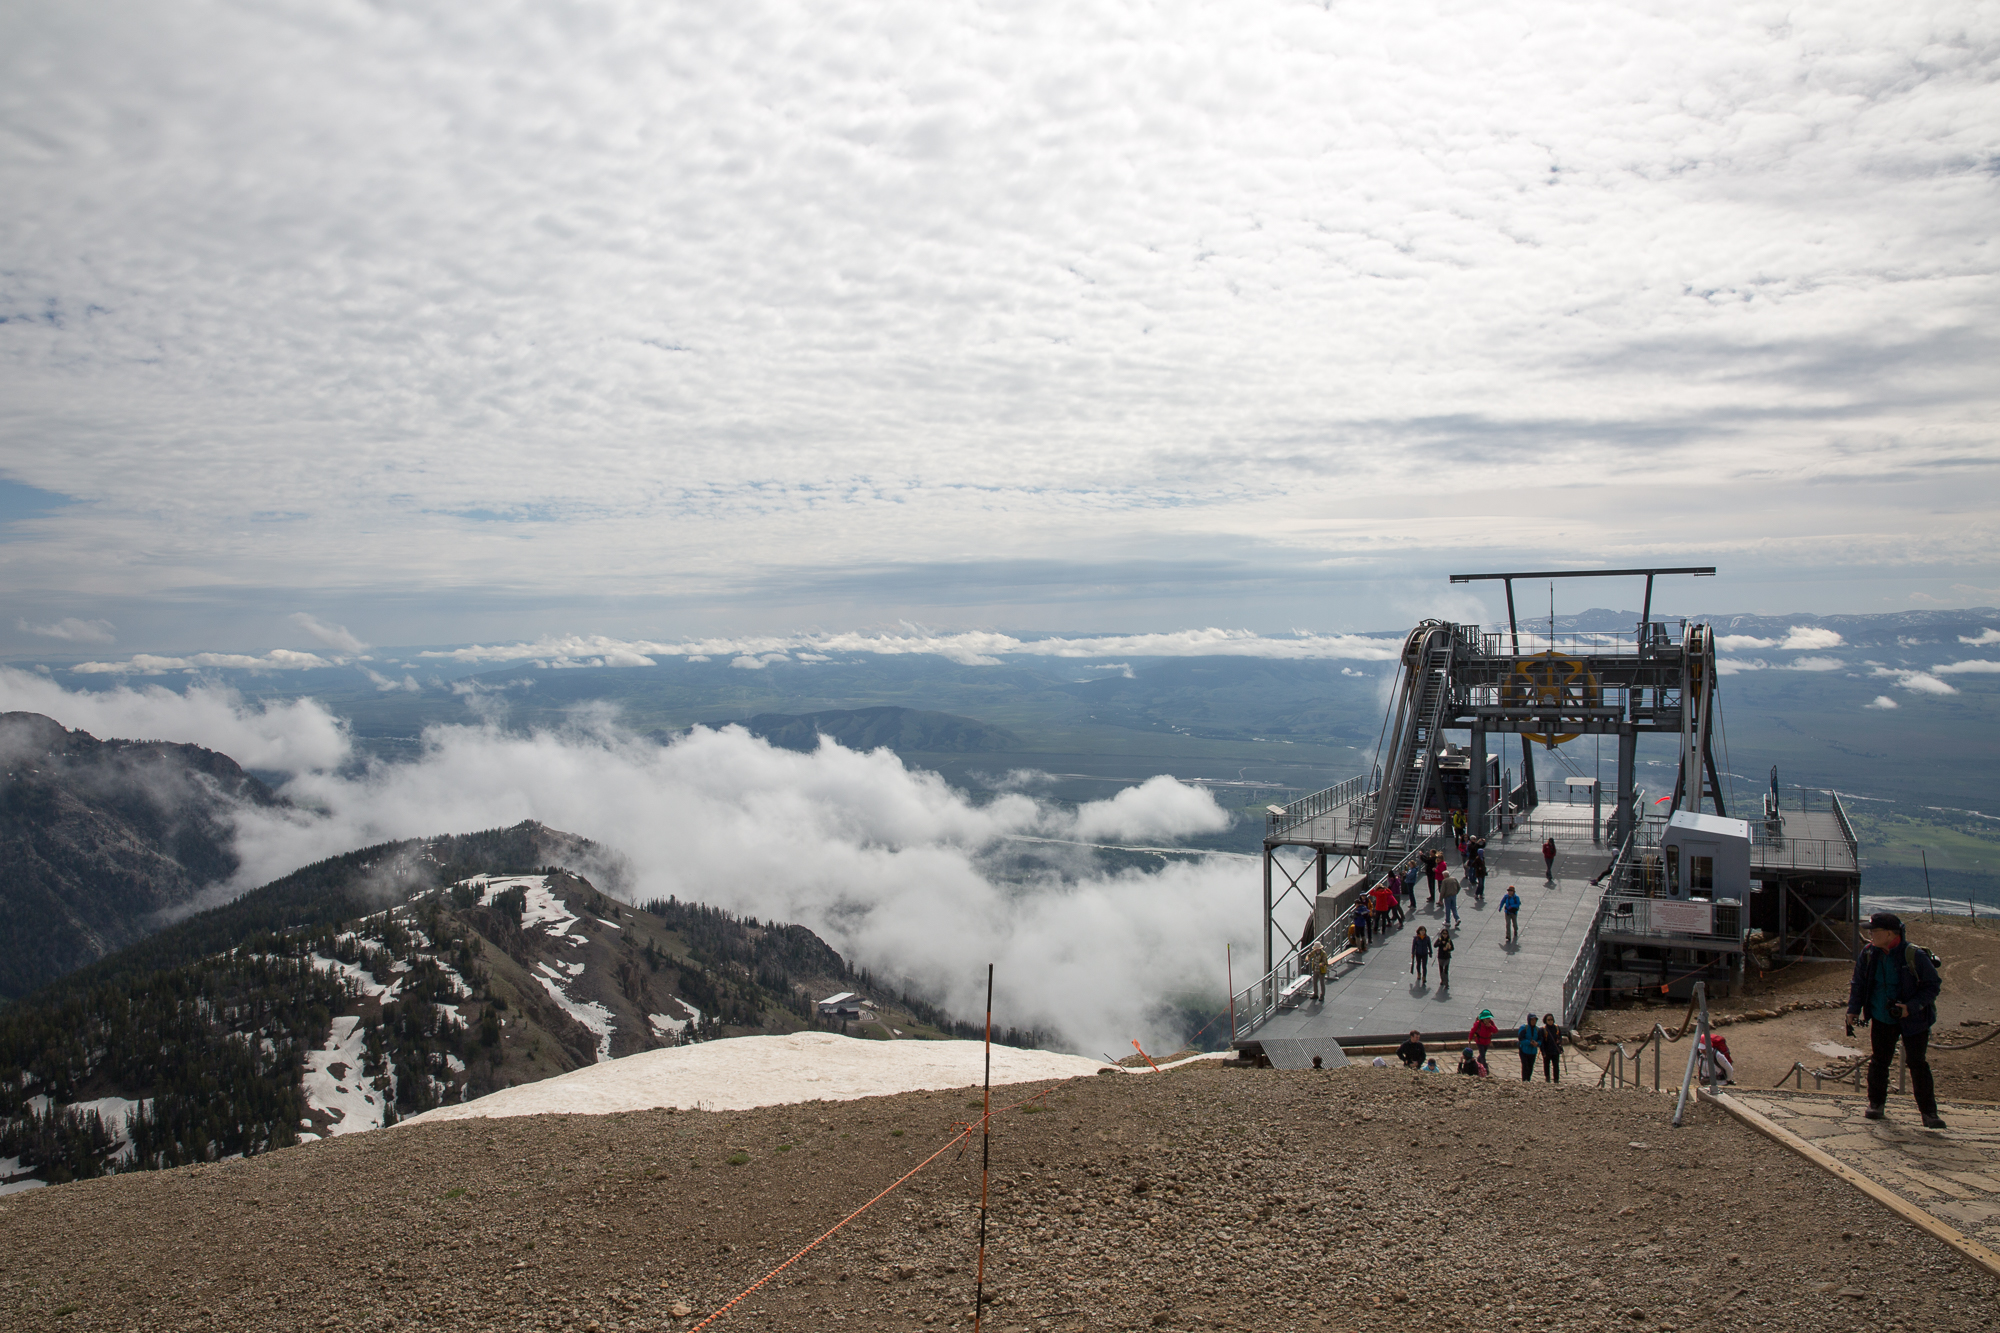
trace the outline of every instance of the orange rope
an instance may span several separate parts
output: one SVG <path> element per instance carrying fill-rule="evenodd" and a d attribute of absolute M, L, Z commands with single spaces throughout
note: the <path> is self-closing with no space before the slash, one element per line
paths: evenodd
<path fill-rule="evenodd" d="M 691 1329 L 688 1333 L 698 1333 L 815 1249 L 856 1218 L 887 1196 L 954 1146 L 959 1144 L 983 1125 L 988 1124 L 994 1115 L 1018 1108 L 1038 1099 L 1045 1101 L 1053 1085 L 998 1111 L 986 1111 L 979 1121 L 963 1125 L 953 1137 L 918 1164 L 844 1218 Z"/>

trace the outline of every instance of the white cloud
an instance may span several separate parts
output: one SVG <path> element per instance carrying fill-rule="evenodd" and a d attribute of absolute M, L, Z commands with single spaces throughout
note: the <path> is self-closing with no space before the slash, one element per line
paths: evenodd
<path fill-rule="evenodd" d="M 138 654 L 125 662 L 86 662 L 69 669 L 76 673 L 88 675 L 154 675 L 214 668 L 248 669 L 254 671 L 282 671 L 331 667 L 336 664 L 314 654 L 285 649 L 274 649 L 262 656 L 207 652 L 181 657 Z"/>
<path fill-rule="evenodd" d="M 1751 635 L 1718 635 L 1716 641 L 1718 650 L 1728 652 L 1737 651 L 1779 649 L 1787 651 L 1820 650 L 1840 646 L 1844 643 L 1842 636 L 1833 630 L 1807 626 L 1793 626 L 1783 639 L 1762 638 Z"/>
<path fill-rule="evenodd" d="M 1978 579 L 1993 562 L 1978 490 L 1992 479 L 1991 55 L 1998 19 L 1981 7 L 1686 5 L 1556 9 L 1516 0 L 1458 10 L 1316 5 L 862 4 L 694 6 L 494 0 L 473 24 L 449 7 L 108 4 L 87 24 L 61 6 L 23 6 L 0 53 L 17 151 L 0 158 L 9 214 L 0 375 L 12 478 L 79 501 L 9 528 L 10 585 L 61 590 L 285 589 L 285 608 L 380 590 L 459 616 L 455 594 L 503 588 L 521 604 L 657 593 L 662 572 L 704 609 L 789 593 L 797 608 L 839 571 L 885 571 L 851 624 L 912 605 L 972 606 L 961 623 L 1003 623 L 985 607 L 1176 598 L 1127 566 L 1132 553 L 1193 569 L 1223 550 L 1308 563 L 1402 561 L 1444 550 L 1587 550 L 1639 564 L 1692 546 L 1795 569 L 1948 558 Z M 1029 551 L 1042 578 L 937 592 L 938 569 Z M 1444 480 L 1466 522 L 1426 523 L 1407 503 Z M 1641 509 L 1673 477 L 1700 478 L 1701 504 Z"/>
<path fill-rule="evenodd" d="M 985 963 L 997 964 L 998 1011 L 1008 1023 L 1057 1029 L 1080 1051 L 1180 1036 L 1159 1026 L 1164 1003 L 1194 991 L 1223 1001 L 1222 942 L 1254 927 L 1259 886 L 1254 858 L 1216 856 L 1172 864 L 1158 874 L 1105 874 L 1079 858 L 1024 879 L 995 879 L 987 861 L 1019 853 L 1022 838 L 1164 840 L 1225 827 L 1229 817 L 1206 792 L 1162 776 L 1071 812 L 1013 792 L 976 806 L 934 774 L 910 771 L 888 750 L 862 754 L 827 743 L 809 755 L 773 748 L 738 728 L 700 729 L 664 746 L 604 727 L 518 736 L 478 726 L 430 730 L 418 762 L 335 770 L 347 754 L 345 733 L 313 703 L 256 709 L 224 691 L 68 693 L 24 673 L 0 669 L 0 698 L 105 736 L 146 735 L 192 740 L 295 775 L 282 789 L 296 804 L 236 815 L 244 884 L 258 883 L 326 856 L 384 840 L 505 825 L 529 817 L 594 839 L 630 858 L 634 899 L 674 896 L 810 927 L 877 975 L 913 977 L 967 1016 L 982 1006 Z M 1082 854 L 1043 843 L 1039 850 L 1064 858 Z"/>
<path fill-rule="evenodd" d="M 345 626 L 327 624 L 304 612 L 295 612 L 288 619 L 323 644 L 346 654 L 357 655 L 366 652 L 369 646 L 347 630 Z"/>
<path fill-rule="evenodd" d="M 51 624 L 34 626 L 24 619 L 17 619 L 17 628 L 23 632 L 60 641 L 100 645 L 115 643 L 114 626 L 105 620 L 84 620 L 73 617 L 67 617 Z"/>
<path fill-rule="evenodd" d="M 1959 636 L 1959 641 L 1965 644 L 1977 646 L 1987 646 L 2000 644 L 2000 629 L 1986 627 L 1978 636 Z"/>
<path fill-rule="evenodd" d="M 250 705 L 233 690 L 196 685 L 179 694 L 157 686 L 71 692 L 42 677 L 0 666 L 0 711 L 36 711 L 101 738 L 153 739 L 198 744 L 229 755 L 245 767 L 295 774 L 338 767 L 351 756 L 347 727 L 312 699 Z"/>
<path fill-rule="evenodd" d="M 1746 672 L 1770 669 L 1771 664 L 1763 659 L 1744 659 L 1718 658 L 1717 663 L 1718 674 L 1724 676 Z"/>
<path fill-rule="evenodd" d="M 1061 658 L 1234 656 L 1298 660 L 1337 659 L 1393 661 L 1402 647 L 1400 638 L 1337 634 L 1270 637 L 1247 631 L 1210 628 L 1159 633 L 1074 638 L 1057 636 L 1026 640 L 1004 633 L 981 631 L 950 633 L 843 633 L 729 638 L 676 642 L 618 640 L 597 635 L 548 637 L 532 642 L 424 651 L 421 656 L 471 664 L 590 653 L 622 654 L 649 665 L 655 657 L 682 657 L 692 661 L 733 655 L 735 666 L 758 670 L 804 648 L 816 654 L 806 660 L 825 661 L 828 654 L 937 655 L 964 665 L 999 665 L 1003 656 L 1040 656 Z"/>
<path fill-rule="evenodd" d="M 363 667 L 364 672 L 379 692 L 400 692 L 417 693 L 421 691 L 421 685 L 413 676 L 406 674 L 400 681 L 381 674 L 369 668 Z"/>
<path fill-rule="evenodd" d="M 1794 659 L 1784 665 L 1786 669 L 1813 672 L 1843 670 L 1847 664 L 1840 659 L 1831 657 L 1817 657 L 1809 656 Z"/>
<path fill-rule="evenodd" d="M 1929 673 L 1917 670 L 1877 666 L 1870 674 L 1874 676 L 1894 678 L 1901 687 L 1913 692 L 1936 695 L 1950 695 L 1959 693 L 1954 687 Z"/>
<path fill-rule="evenodd" d="M 1931 668 L 1932 673 L 1937 675 L 1975 673 L 1993 673 L 2000 672 L 2000 660 L 1968 659 L 1952 663 L 1938 665 Z"/>
<path fill-rule="evenodd" d="M 1878 695 L 1872 702 L 1864 706 L 1865 708 L 1881 710 L 1892 710 L 1899 707 L 1898 703 L 1888 695 Z"/>

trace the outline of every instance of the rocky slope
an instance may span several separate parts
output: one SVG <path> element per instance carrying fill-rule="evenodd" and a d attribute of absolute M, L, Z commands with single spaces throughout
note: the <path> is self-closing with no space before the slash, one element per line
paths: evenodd
<path fill-rule="evenodd" d="M 507 852 L 588 851 L 588 844 L 537 825 L 385 849 L 308 868 L 242 902 L 194 920 L 106 962 L 0 1014 L 0 1189 L 275 1150 L 297 1142 L 379 1128 L 404 1116 L 662 1045 L 820 1026 L 815 1000 L 836 991 L 875 988 L 811 931 L 670 900 L 637 908 L 605 895 L 573 871 L 505 864 Z M 876 993 L 869 1023 L 835 1024 L 880 1037 L 968 1034 L 915 997 Z M 500 866 L 432 886 L 420 870 L 441 875 L 483 860 Z"/>
<path fill-rule="evenodd" d="M 1554 1330 L 1987 1329 L 2000 1304 L 2000 1282 L 1841 1183 L 1704 1104 L 1674 1131 L 1663 1098 L 1352 1067 L 1320 1074 L 1192 1066 L 1160 1076 L 1106 1075 L 1064 1083 L 996 1117 L 986 1285 L 991 1329 Z M 0 1200 L 0 1318 L 21 1329 L 563 1328 L 688 1330 L 943 1145 L 978 1111 L 975 1089 L 726 1113 L 660 1112 L 429 1124 L 294 1148 L 239 1162 L 72 1185 Z M 908 1330 L 971 1326 L 981 1152 L 976 1140 L 937 1161 L 736 1307 L 716 1328 Z M 1041 1090 L 1032 1084 L 995 1099 L 1003 1107 Z"/>
<path fill-rule="evenodd" d="M 226 756 L 192 745 L 148 741 L 101 740 L 33 713 L 0 713 L 0 899 L 7 930 L 0 934 L 0 1003 L 20 996 L 64 974 L 123 948 L 159 927 L 163 914 L 190 904 L 204 888 L 227 880 L 237 869 L 229 813 L 241 803 L 271 805 L 273 793 Z"/>

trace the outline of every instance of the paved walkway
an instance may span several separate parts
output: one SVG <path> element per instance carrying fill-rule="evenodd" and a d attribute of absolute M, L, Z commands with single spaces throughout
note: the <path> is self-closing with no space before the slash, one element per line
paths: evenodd
<path fill-rule="evenodd" d="M 1601 892 L 1587 881 L 1602 870 L 1610 855 L 1589 843 L 1587 828 L 1579 842 L 1559 843 L 1556 887 L 1545 887 L 1539 841 L 1508 844 L 1495 837 L 1488 845 L 1488 891 L 1483 908 L 1462 890 L 1459 901 L 1463 924 L 1453 928 L 1452 985 L 1442 988 L 1434 961 L 1428 985 L 1419 985 L 1410 971 L 1410 941 L 1421 924 L 1435 938 L 1442 923 L 1442 909 L 1422 907 L 1427 892 L 1419 886 L 1418 907 L 1403 926 L 1378 937 L 1363 964 L 1330 983 L 1324 1003 L 1303 1002 L 1277 1015 L 1253 1034 L 1256 1039 L 1328 1039 L 1466 1030 L 1483 1007 L 1492 1009 L 1504 1035 L 1520 1024 L 1527 1011 L 1561 1013 L 1563 983 L 1595 915 Z M 1497 906 L 1509 883 L 1516 885 L 1523 902 L 1519 943 L 1505 943 L 1504 915 Z"/>
<path fill-rule="evenodd" d="M 1779 1091 L 1748 1092 L 1732 1087 L 1733 1097 L 1846 1165 L 1881 1184 L 1990 1248 L 2000 1249 L 2000 1104 L 1940 1103 L 1940 1114 L 1950 1128 L 1942 1131 L 1925 1131 L 1908 1095 L 1891 1094 L 1887 1120 L 1871 1122 L 1864 1118 L 1865 1101 L 1858 1097 Z"/>

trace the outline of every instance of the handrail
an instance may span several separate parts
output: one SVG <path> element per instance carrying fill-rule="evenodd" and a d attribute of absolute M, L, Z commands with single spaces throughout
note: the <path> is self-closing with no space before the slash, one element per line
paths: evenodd
<path fill-rule="evenodd" d="M 1297 799 L 1282 807 L 1283 813 L 1268 814 L 1267 836 L 1276 836 L 1344 805 L 1348 805 L 1364 794 L 1368 781 L 1368 774 L 1360 774 L 1345 780 L 1333 786 Z"/>
<path fill-rule="evenodd" d="M 1695 981 L 1691 998 L 1691 1006 L 1699 1005 L 1697 1040 L 1692 1044 L 1672 1123 L 1677 1128 L 1682 1125 L 1689 1092 L 1695 1080 L 1698 1061 L 1708 1047 L 1711 1029 L 1704 981 Z M 1718 1089 L 1717 1078 L 1719 1071 L 1716 1061 L 1709 1059 L 1706 1063 L 1710 1096 L 1714 1095 Z"/>
<path fill-rule="evenodd" d="M 1365 909 L 1365 893 L 1340 913 L 1320 932 L 1306 943 L 1291 947 L 1268 973 L 1250 983 L 1230 998 L 1237 1017 L 1237 1035 L 1239 1040 L 1255 1030 L 1276 1014 L 1288 988 L 1300 978 L 1299 964 L 1304 954 L 1315 945 L 1325 946 L 1343 939 L 1355 912 Z M 1420 855 L 1429 850 L 1440 839 L 1441 830 L 1426 836 L 1392 867 L 1399 871 L 1413 866 Z"/>

